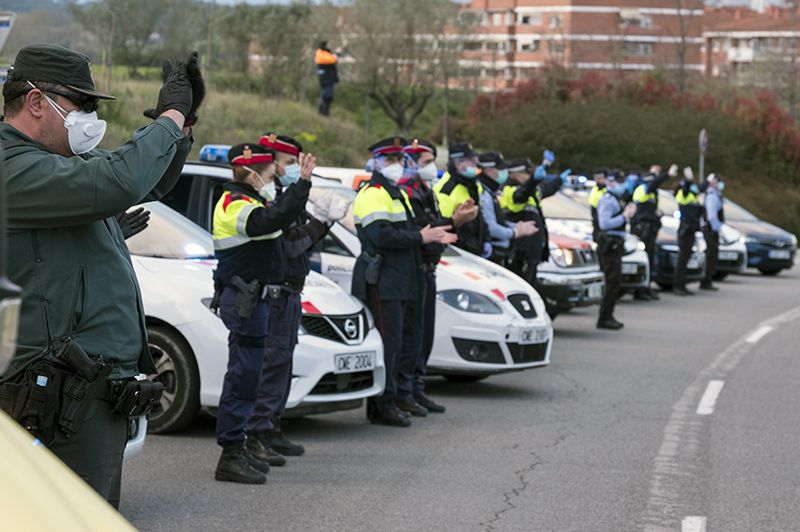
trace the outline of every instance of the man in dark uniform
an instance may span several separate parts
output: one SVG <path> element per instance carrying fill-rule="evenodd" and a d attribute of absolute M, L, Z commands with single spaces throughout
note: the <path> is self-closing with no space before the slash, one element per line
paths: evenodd
<path fill-rule="evenodd" d="M 605 291 L 600 307 L 597 328 L 615 330 L 621 329 L 624 325 L 614 318 L 614 309 L 620 293 L 622 281 L 622 260 L 627 222 L 636 214 L 636 205 L 629 204 L 623 208 L 621 198 L 625 192 L 624 184 L 617 182 L 616 175 L 612 173 L 606 177 L 607 192 L 601 196 L 597 206 L 600 235 L 598 246 L 598 253 L 601 258 L 600 262 L 605 278 Z"/>
<path fill-rule="evenodd" d="M 598 169 L 593 172 L 593 179 L 595 183 L 594 187 L 590 191 L 588 201 L 592 220 L 593 230 L 592 236 L 595 243 L 599 243 L 600 235 L 600 231 L 597 218 L 597 206 L 601 197 L 606 193 L 606 179 L 608 172 L 603 169 Z"/>
<path fill-rule="evenodd" d="M 648 256 L 651 275 L 655 272 L 656 239 L 661 226 L 661 218 L 662 214 L 658 209 L 658 191 L 660 186 L 670 178 L 677 176 L 678 168 L 674 163 L 665 174 L 661 172 L 661 167 L 656 165 L 650 168 L 649 172 L 642 177 L 642 183 L 635 188 L 631 201 L 637 206 L 636 214 L 631 221 L 631 233 L 639 237 L 645 245 L 645 249 Z M 634 295 L 634 299 L 645 300 L 658 300 L 659 296 L 649 285 L 647 288 L 637 289 Z"/>
<path fill-rule="evenodd" d="M 423 290 L 422 246 L 430 243 L 447 244 L 455 242 L 456 236 L 448 232 L 449 226 L 432 227 L 428 225 L 420 229 L 416 224 L 407 193 L 396 186 L 404 173 L 404 147 L 409 143 L 401 137 L 393 137 L 377 142 L 369 148 L 373 155 L 373 173 L 371 181 L 359 191 L 354 204 L 354 217 L 362 251 L 354 267 L 352 293 L 369 306 L 383 340 L 386 381 L 384 393 L 368 402 L 367 415 L 372 423 L 406 427 L 411 424 L 410 417 L 398 408 L 398 376 L 401 365 L 404 371 L 411 373 L 416 362 L 421 337 L 417 318 Z"/>
<path fill-rule="evenodd" d="M 264 484 L 269 467 L 267 463 L 253 456 L 246 448 L 246 427 L 255 409 L 262 369 L 268 362 L 267 340 L 270 307 L 267 302 L 275 294 L 273 288 L 285 282 L 286 263 L 282 233 L 304 210 L 311 185 L 310 178 L 302 179 L 284 193 L 279 200 L 273 200 L 268 192 L 275 170 L 272 152 L 256 143 L 233 146 L 227 156 L 233 168 L 234 179 L 223 186 L 223 193 L 214 209 L 213 224 L 214 243 L 218 264 L 214 277 L 220 315 L 229 332 L 229 358 L 217 415 L 216 441 L 223 449 L 215 474 L 216 480 L 253 484 Z"/>
<path fill-rule="evenodd" d="M 318 110 L 320 115 L 327 116 L 330 114 L 330 106 L 334 98 L 334 90 L 335 84 L 339 82 L 337 67 L 338 57 L 342 50 L 331 51 L 326 41 L 322 41 L 315 53 L 315 63 L 317 70 L 318 79 L 320 84 L 320 94 L 318 102 Z"/>
<path fill-rule="evenodd" d="M 506 213 L 507 219 L 517 222 L 527 221 L 534 223 L 538 231 L 518 242 L 511 261 L 510 269 L 533 285 L 536 281 L 539 264 L 549 259 L 549 237 L 546 221 L 541 203 L 543 199 L 553 195 L 559 191 L 562 185 L 562 179 L 548 179 L 544 170 L 537 169 L 528 157 L 509 161 L 509 170 L 511 181 L 503 190 L 500 200 L 500 204 Z"/>
<path fill-rule="evenodd" d="M 17 420 L 32 430 L 46 446 L 115 507 L 119 504 L 123 453 L 127 441 L 129 408 L 122 414 L 119 401 L 144 389 L 134 378 L 139 372 L 156 373 L 147 343 L 143 306 L 134 270 L 115 215 L 135 204 L 161 199 L 176 183 L 192 143 L 187 117 L 193 117 L 202 99 L 202 81 L 194 55 L 189 63 L 167 63 L 153 123 L 137 131 L 128 143 L 114 151 L 96 150 L 107 125 L 96 114 L 99 100 L 114 99 L 95 90 L 87 56 L 56 45 L 31 45 L 20 50 L 3 88 L 5 119 L 0 125 L 0 141 L 4 149 L 4 178 L 8 203 L 9 279 L 23 288 L 17 350 L 0 393 L 2 409 L 23 412 Z M 29 383 L 25 376 L 35 376 L 37 371 L 23 371 L 46 363 L 40 354 L 56 351 L 58 345 L 73 353 L 85 352 L 95 376 L 81 401 L 67 394 L 62 378 L 78 386 L 79 368 L 51 370 L 51 377 Z M 19 390 L 34 386 L 36 391 L 24 397 Z M 82 412 L 72 423 L 66 423 L 69 413 Z M 46 401 L 31 402 L 34 394 L 48 396 Z M 27 380 L 17 383 L 12 374 Z"/>
<path fill-rule="evenodd" d="M 445 247 L 439 243 L 430 243 L 422 246 L 421 251 L 424 271 L 423 280 L 421 312 L 418 313 L 419 323 L 422 338 L 415 365 L 411 373 L 401 370 L 398 383 L 400 398 L 398 404 L 399 408 L 412 414 L 425 415 L 424 411 L 412 405 L 411 400 L 427 412 L 443 413 L 446 408 L 435 402 L 425 394 L 424 377 L 434 341 L 436 297 L 436 269 Z M 431 186 L 438 173 L 435 162 L 437 151 L 433 144 L 424 139 L 414 139 L 403 149 L 409 160 L 406 171 L 406 176 L 398 182 L 399 188 L 404 189 L 409 198 L 418 228 L 448 226 L 456 228 L 474 219 L 478 214 L 478 206 L 469 200 L 455 209 L 452 217 L 446 218 L 441 215 L 436 198 Z"/>
<path fill-rule="evenodd" d="M 469 143 L 457 143 L 449 146 L 447 173 L 433 187 L 439 205 L 440 211 L 444 217 L 452 217 L 459 206 L 466 203 L 470 205 L 480 205 L 480 198 L 483 188 L 478 179 L 479 170 L 478 166 L 477 155 Z M 458 242 L 457 246 L 471 253 L 487 258 L 491 256 L 492 250 L 487 226 L 480 209 L 478 215 L 471 221 L 464 224 L 457 229 Z"/>
<path fill-rule="evenodd" d="M 686 287 L 685 275 L 687 266 L 695 241 L 696 232 L 700 230 L 700 226 L 703 215 L 703 210 L 698 197 L 700 193 L 698 186 L 694 182 L 694 176 L 691 168 L 687 166 L 684 170 L 684 178 L 679 184 L 675 192 L 675 198 L 679 206 L 680 214 L 680 223 L 678 233 L 678 242 L 679 252 L 675 272 L 673 286 L 673 293 L 680 296 L 694 295 Z"/>
<path fill-rule="evenodd" d="M 273 466 L 281 466 L 285 464 L 284 456 L 299 456 L 304 454 L 304 446 L 290 442 L 281 431 L 280 420 L 289 396 L 292 374 L 292 356 L 297 343 L 297 333 L 301 317 L 301 294 L 309 268 L 307 253 L 328 231 L 327 225 L 302 213 L 283 232 L 283 242 L 285 262 L 285 281 L 279 284 L 280 290 L 269 298 L 266 351 L 255 410 L 247 424 L 247 448 L 251 454 Z M 300 166 L 299 159 L 303 152 L 302 145 L 291 137 L 268 132 L 259 139 L 259 145 L 274 153 L 277 199 L 278 203 L 285 192 L 301 180 L 309 181 L 314 167 L 312 155 L 304 157 L 305 167 Z"/>
<path fill-rule="evenodd" d="M 701 290 L 716 291 L 719 289 L 713 283 L 718 260 L 720 233 L 724 219 L 723 202 L 721 194 L 721 182 L 713 173 L 708 176 L 704 184 L 706 186 L 703 209 L 702 230 L 706 244 L 706 268 L 705 277 L 700 286 Z"/>

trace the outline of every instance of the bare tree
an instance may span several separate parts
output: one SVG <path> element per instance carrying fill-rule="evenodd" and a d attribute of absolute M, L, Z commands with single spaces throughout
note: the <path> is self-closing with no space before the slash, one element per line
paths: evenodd
<path fill-rule="evenodd" d="M 690 35 L 694 18 L 694 9 L 697 3 L 692 0 L 675 0 L 677 12 L 678 26 L 678 40 L 676 48 L 677 56 L 677 84 L 680 95 L 686 91 L 688 77 L 687 66 L 687 55 L 690 43 Z"/>

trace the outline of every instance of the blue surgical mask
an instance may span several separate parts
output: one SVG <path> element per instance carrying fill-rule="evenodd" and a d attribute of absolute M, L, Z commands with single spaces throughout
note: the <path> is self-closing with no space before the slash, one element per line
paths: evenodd
<path fill-rule="evenodd" d="M 466 168 L 461 172 L 464 177 L 471 178 L 471 179 L 477 177 L 478 173 L 478 168 L 475 166 L 470 166 Z"/>
<path fill-rule="evenodd" d="M 722 193 L 724 191 L 725 187 L 725 183 L 723 182 L 719 182 L 718 187 L 717 189 L 719 193 Z"/>
<path fill-rule="evenodd" d="M 697 185 L 696 184 L 692 184 L 690 187 L 690 191 L 695 194 L 697 194 L 699 193 L 699 189 Z"/>
<path fill-rule="evenodd" d="M 625 187 L 618 185 L 612 188 L 607 188 L 607 191 L 617 198 L 621 198 L 624 194 L 625 190 Z"/>
<path fill-rule="evenodd" d="M 295 183 L 300 179 L 301 169 L 299 164 L 295 163 L 284 167 L 284 174 L 278 177 L 283 187 L 287 187 Z"/>
<path fill-rule="evenodd" d="M 509 172 L 507 169 L 503 169 L 498 171 L 498 175 L 496 179 L 497 183 L 501 186 L 505 184 L 509 176 Z"/>

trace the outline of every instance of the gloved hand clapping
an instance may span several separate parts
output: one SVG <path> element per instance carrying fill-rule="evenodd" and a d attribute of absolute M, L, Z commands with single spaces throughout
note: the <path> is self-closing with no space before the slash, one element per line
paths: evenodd
<path fill-rule="evenodd" d="M 340 220 L 346 216 L 350 208 L 352 201 L 340 196 L 335 196 L 330 202 L 328 213 L 328 222 L 335 222 Z"/>
<path fill-rule="evenodd" d="M 673 163 L 669 168 L 667 173 L 671 178 L 677 177 L 679 168 L 678 165 Z"/>
<path fill-rule="evenodd" d="M 205 84 L 201 72 L 199 64 L 199 55 L 196 50 L 189 57 L 186 67 L 187 72 L 192 91 L 192 106 L 186 118 L 185 127 L 191 127 L 197 122 L 198 116 L 197 111 L 205 97 Z"/>
<path fill-rule="evenodd" d="M 683 170 L 683 174 L 685 178 L 685 179 L 690 181 L 694 180 L 694 174 L 692 168 L 687 166 Z"/>
<path fill-rule="evenodd" d="M 329 210 L 334 197 L 334 194 L 323 189 L 312 188 L 309 195 L 309 201 L 313 206 L 314 218 L 324 223 L 327 222 L 329 214 Z"/>
<path fill-rule="evenodd" d="M 155 109 L 149 109 L 144 112 L 144 116 L 155 120 L 167 110 L 175 110 L 181 113 L 184 117 L 188 117 L 193 107 L 193 92 L 186 64 L 181 61 L 164 60 L 162 67 L 162 74 L 163 84 L 160 90 L 157 104 Z"/>
<path fill-rule="evenodd" d="M 535 221 L 522 221 L 516 223 L 514 227 L 514 238 L 520 238 L 528 236 L 532 236 L 538 232 L 538 227 Z"/>
<path fill-rule="evenodd" d="M 572 176 L 572 171 L 571 169 L 567 169 L 560 174 L 560 178 L 562 182 L 562 183 L 566 184 L 568 179 L 571 174 Z"/>
<path fill-rule="evenodd" d="M 150 212 L 142 207 L 130 212 L 122 212 L 116 215 L 115 217 L 122 231 L 124 239 L 126 240 L 142 231 L 148 227 Z"/>

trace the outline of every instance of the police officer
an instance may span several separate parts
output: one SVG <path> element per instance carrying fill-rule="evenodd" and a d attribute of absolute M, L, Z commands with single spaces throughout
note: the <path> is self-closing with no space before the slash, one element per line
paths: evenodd
<path fill-rule="evenodd" d="M 446 217 L 453 217 L 456 208 L 465 203 L 480 206 L 480 197 L 484 189 L 478 179 L 479 172 L 477 155 L 469 143 L 457 143 L 449 146 L 447 171 L 440 181 L 433 187 L 442 215 Z M 489 258 L 492 252 L 488 229 L 481 210 L 472 221 L 468 222 L 457 228 L 458 241 L 457 246 L 467 251 L 485 258 Z"/>
<path fill-rule="evenodd" d="M 593 172 L 593 179 L 595 183 L 589 194 L 589 202 L 593 228 L 592 236 L 595 243 L 599 243 L 600 235 L 600 231 L 598 223 L 597 210 L 597 206 L 601 197 L 606 193 L 606 179 L 608 172 L 604 169 L 598 169 Z"/>
<path fill-rule="evenodd" d="M 694 176 L 691 168 L 687 166 L 684 170 L 684 178 L 679 184 L 675 192 L 675 198 L 679 206 L 680 214 L 680 223 L 678 233 L 678 242 L 679 252 L 675 272 L 673 286 L 673 293 L 680 296 L 694 295 L 687 289 L 685 279 L 686 269 L 695 241 L 695 233 L 700 230 L 701 220 L 703 216 L 703 208 L 700 204 L 698 196 L 700 192 L 698 186 L 694 182 Z"/>
<path fill-rule="evenodd" d="M 702 220 L 702 230 L 706 243 L 706 270 L 704 279 L 699 287 L 704 290 L 714 291 L 718 290 L 713 281 L 718 260 L 719 248 L 719 235 L 724 219 L 723 202 L 721 192 L 723 183 L 713 173 L 708 176 L 705 183 L 707 187 L 704 198 L 704 216 Z"/>
<path fill-rule="evenodd" d="M 414 415 L 427 415 L 423 410 L 433 413 L 445 413 L 445 407 L 437 403 L 425 394 L 424 378 L 434 339 L 436 308 L 436 269 L 445 247 L 439 243 L 430 243 L 422 246 L 421 251 L 424 272 L 420 314 L 418 322 L 421 333 L 421 343 L 412 373 L 400 370 L 398 386 L 400 397 L 399 408 Z M 408 195 L 418 228 L 448 226 L 456 228 L 477 218 L 479 207 L 470 200 L 456 207 L 452 217 L 446 218 L 441 215 L 436 197 L 431 187 L 438 175 L 436 164 L 437 148 L 430 142 L 423 139 L 413 139 L 403 150 L 407 158 L 406 176 L 397 183 Z M 421 408 L 417 408 L 409 399 L 411 399 Z"/>
<path fill-rule="evenodd" d="M 330 106 L 334 98 L 334 90 L 335 84 L 339 82 L 337 68 L 338 58 L 341 52 L 341 48 L 331 52 L 326 41 L 322 41 L 317 49 L 315 53 L 315 64 L 320 85 L 320 95 L 318 101 L 318 113 L 327 117 L 330 113 Z"/>
<path fill-rule="evenodd" d="M 614 314 L 615 304 L 619 297 L 622 280 L 622 259 L 626 234 L 626 223 L 636 214 L 636 207 L 633 203 L 623 207 L 621 199 L 625 191 L 624 185 L 617 182 L 616 174 L 607 175 L 606 182 L 607 192 L 600 197 L 597 208 L 598 216 L 599 235 L 598 252 L 601 258 L 601 265 L 605 278 L 605 292 L 600 307 L 597 328 L 615 330 L 621 329 L 623 324 L 615 319 Z"/>
<path fill-rule="evenodd" d="M 140 130 L 121 148 L 111 151 L 95 149 L 103 137 L 107 124 L 97 117 L 98 102 L 114 98 L 95 90 L 87 56 L 56 45 L 32 45 L 20 49 L 3 87 L 5 119 L 0 123 L 0 141 L 4 148 L 4 178 L 8 201 L 9 279 L 23 288 L 17 351 L 4 377 L 44 361 L 39 355 L 53 345 L 70 345 L 87 353 L 90 367 L 99 367 L 100 356 L 107 366 L 97 376 L 79 405 L 84 414 L 68 430 L 60 416 L 70 413 L 59 409 L 76 397 L 68 397 L 55 380 L 36 381 L 37 393 L 49 396 L 48 403 L 32 403 L 18 393 L 20 388 L 3 385 L 0 394 L 5 410 L 15 405 L 35 418 L 43 422 L 34 430 L 47 447 L 116 508 L 119 503 L 123 453 L 127 441 L 128 421 L 119 404 L 129 391 L 140 388 L 133 378 L 140 373 L 156 373 L 148 348 L 141 294 L 121 230 L 114 215 L 140 202 L 157 200 L 173 188 L 192 145 L 187 117 L 193 117 L 202 99 L 202 80 L 195 55 L 189 63 L 167 62 L 164 69 L 165 77 L 154 112 L 157 120 Z M 78 377 L 76 372 L 65 370 L 64 376 Z"/>
<path fill-rule="evenodd" d="M 369 146 L 373 156 L 373 174 L 369 183 L 361 188 L 354 202 L 354 217 L 362 251 L 354 267 L 352 293 L 368 305 L 383 339 L 386 386 L 382 395 L 368 401 L 367 415 L 372 423 L 406 427 L 411 424 L 410 417 L 398 408 L 398 375 L 402 366 L 404 372 L 412 373 L 419 352 L 420 334 L 417 315 L 422 298 L 423 280 L 422 246 L 430 243 L 447 244 L 455 242 L 456 236 L 448 232 L 449 226 L 432 227 L 428 225 L 420 229 L 416 224 L 407 193 L 396 186 L 404 173 L 404 148 L 408 143 L 403 137 L 391 137 Z"/>
<path fill-rule="evenodd" d="M 492 247 L 491 261 L 504 266 L 511 262 L 512 250 L 512 245 L 539 232 L 536 222 L 529 220 L 507 221 L 505 212 L 501 206 L 501 196 L 509 176 L 507 164 L 503 159 L 501 154 L 494 152 L 482 153 L 478 158 L 478 164 L 481 170 L 479 177 L 480 182 L 483 188 L 480 198 L 481 213 L 486 223 Z"/>
<path fill-rule="evenodd" d="M 324 222 L 306 216 L 302 211 L 283 232 L 282 239 L 285 263 L 283 281 L 272 286 L 273 291 L 268 300 L 268 316 L 265 359 L 262 367 L 255 410 L 248 421 L 246 445 L 249 453 L 272 466 L 283 466 L 286 462 L 284 456 L 301 456 L 304 452 L 304 447 L 289 440 L 281 431 L 280 420 L 289 396 L 292 373 L 292 359 L 297 340 L 297 333 L 301 317 L 301 294 L 309 268 L 307 253 L 327 232 L 328 227 Z M 295 186 L 301 179 L 305 184 L 310 181 L 315 162 L 313 155 L 304 156 L 302 167 L 299 160 L 304 151 L 301 144 L 291 137 L 270 132 L 261 137 L 259 144 L 273 154 L 275 159 L 275 199 L 278 204 L 289 188 Z"/>
<path fill-rule="evenodd" d="M 309 170 L 303 169 L 304 178 L 288 189 L 279 200 L 273 200 L 270 191 L 275 170 L 273 153 L 257 143 L 234 145 L 227 155 L 233 170 L 234 179 L 223 186 L 223 193 L 214 209 L 213 224 L 215 252 L 218 262 L 214 277 L 220 315 L 229 332 L 229 358 L 218 409 L 216 430 L 217 442 L 223 449 L 215 474 L 216 480 L 255 484 L 264 484 L 269 467 L 267 463 L 255 457 L 247 450 L 245 429 L 255 409 L 262 368 L 271 362 L 268 357 L 276 351 L 267 349 L 268 324 L 270 319 L 267 299 L 276 295 L 273 288 L 285 282 L 286 263 L 282 233 L 304 210 L 311 184 Z M 312 160 L 300 159 L 301 168 L 314 165 Z M 282 382 L 272 382 L 282 396 Z"/>
<path fill-rule="evenodd" d="M 631 233 L 638 236 L 644 244 L 649 261 L 650 273 L 655 272 L 656 239 L 661 226 L 661 218 L 662 214 L 658 209 L 658 190 L 661 185 L 670 178 L 677 176 L 678 169 L 677 165 L 672 164 L 667 173 L 662 173 L 660 166 L 654 165 L 642 178 L 641 183 L 635 188 L 632 199 L 637 208 L 636 213 L 631 222 Z M 649 286 L 644 289 L 637 289 L 634 295 L 634 299 L 645 300 L 658 300 L 660 296 Z"/>
<path fill-rule="evenodd" d="M 537 277 L 538 265 L 549 259 L 549 237 L 546 221 L 541 203 L 543 199 L 556 193 L 562 186 L 562 179 L 547 179 L 546 167 L 543 163 L 537 169 L 529 158 L 513 159 L 509 164 L 511 182 L 503 189 L 500 199 L 500 204 L 508 219 L 518 223 L 523 222 L 533 223 L 537 230 L 533 234 L 517 241 L 510 266 L 510 269 L 522 277 L 531 284 L 535 284 Z M 554 155 L 550 151 L 547 155 L 554 160 Z"/>

